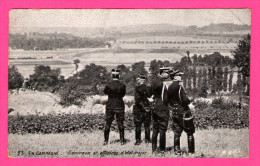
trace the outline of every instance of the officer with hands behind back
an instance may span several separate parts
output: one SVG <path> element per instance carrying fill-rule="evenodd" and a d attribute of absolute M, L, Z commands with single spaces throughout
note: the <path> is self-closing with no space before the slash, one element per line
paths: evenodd
<path fill-rule="evenodd" d="M 110 128 L 112 123 L 114 119 L 115 116 L 117 121 L 120 137 L 120 141 L 122 146 L 125 142 L 124 133 L 124 129 L 125 107 L 123 99 L 126 93 L 126 87 L 124 83 L 119 82 L 120 70 L 116 69 L 112 69 L 111 74 L 112 77 L 112 81 L 105 86 L 104 93 L 108 96 L 108 100 L 106 106 L 106 113 L 105 118 L 106 122 L 104 134 L 104 145 L 108 144 Z"/>
<path fill-rule="evenodd" d="M 150 129 L 151 117 L 151 113 L 149 105 L 149 101 L 148 98 L 150 97 L 149 93 L 149 89 L 147 85 L 145 84 L 146 80 L 146 76 L 140 74 L 137 79 L 137 85 L 135 88 L 135 104 L 133 108 L 134 119 L 135 127 L 136 127 L 135 131 L 135 135 L 136 141 L 135 145 L 140 145 L 141 143 L 141 129 L 142 123 L 144 124 L 145 132 L 145 143 L 150 143 Z"/>

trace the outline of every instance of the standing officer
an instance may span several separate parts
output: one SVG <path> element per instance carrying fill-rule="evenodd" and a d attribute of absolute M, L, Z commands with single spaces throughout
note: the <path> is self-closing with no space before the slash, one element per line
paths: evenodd
<path fill-rule="evenodd" d="M 165 84 L 164 83 L 169 77 L 168 70 L 169 72 L 169 67 L 164 67 L 160 68 L 160 73 L 159 78 L 154 79 L 151 86 L 151 93 L 153 96 L 153 101 L 151 107 L 153 124 L 152 145 L 152 151 L 155 152 L 157 148 L 157 139 L 159 132 L 160 134 L 160 139 L 159 148 L 161 152 L 164 152 L 166 148 L 166 133 L 168 125 L 169 115 L 169 111 L 167 105 L 168 104 L 167 99 L 167 88 L 165 88 Z"/>
<path fill-rule="evenodd" d="M 112 74 L 112 82 L 111 82 L 105 87 L 104 92 L 107 96 L 108 94 L 108 100 L 106 106 L 106 115 L 105 120 L 106 118 L 106 123 L 105 127 L 104 136 L 105 140 L 104 141 L 104 145 L 108 144 L 109 134 L 111 125 L 114 119 L 114 116 L 116 116 L 116 118 L 119 130 L 121 146 L 122 145 L 125 143 L 124 134 L 124 122 L 125 110 L 124 112 L 125 107 L 123 99 L 126 93 L 126 87 L 123 83 L 119 82 L 119 76 L 120 70 L 114 69 L 113 68 L 111 72 Z"/>
<path fill-rule="evenodd" d="M 133 108 L 134 119 L 135 127 L 136 125 L 135 135 L 136 141 L 135 145 L 140 145 L 141 143 L 141 129 L 142 123 L 144 123 L 145 133 L 145 143 L 150 143 L 150 128 L 151 118 L 151 114 L 149 106 L 149 102 L 148 98 L 150 97 L 149 92 L 148 86 L 146 84 L 145 86 L 146 76 L 144 75 L 139 75 L 139 76 L 137 79 L 137 85 L 135 88 L 135 104 Z"/>
<path fill-rule="evenodd" d="M 191 101 L 189 99 L 186 95 L 184 88 L 178 83 L 180 83 L 182 79 L 181 75 L 183 74 L 178 71 L 171 71 L 170 74 L 171 79 L 173 79 L 173 83 L 169 86 L 168 91 L 168 101 L 170 106 L 169 108 L 171 112 L 172 121 L 173 121 L 174 142 L 174 148 L 175 154 L 179 155 L 181 154 L 180 147 L 180 138 L 183 131 L 183 130 L 187 133 L 188 145 L 188 153 L 192 155 L 195 151 L 195 146 L 193 133 L 195 132 L 195 126 L 194 128 L 193 118 L 191 114 L 191 112 L 188 105 L 189 105 Z"/>

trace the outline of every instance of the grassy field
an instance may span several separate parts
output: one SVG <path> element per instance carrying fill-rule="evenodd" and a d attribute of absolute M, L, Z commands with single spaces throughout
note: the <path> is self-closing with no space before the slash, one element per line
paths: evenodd
<path fill-rule="evenodd" d="M 160 154 L 151 154 L 151 144 L 145 144 L 144 142 L 139 146 L 134 145 L 134 131 L 126 131 L 125 135 L 127 142 L 125 145 L 121 146 L 119 142 L 119 134 L 111 131 L 109 144 L 105 146 L 102 145 L 103 141 L 103 132 L 101 131 L 59 134 L 27 134 L 23 135 L 13 134 L 9 134 L 8 139 L 8 149 L 10 157 L 34 157 L 32 158 L 45 157 L 49 158 L 66 157 L 72 158 L 77 157 L 165 157 L 169 158 L 174 157 L 190 157 L 209 158 L 213 157 L 243 158 L 248 156 L 249 140 L 249 129 L 241 129 L 237 130 L 231 129 L 217 129 L 213 130 L 202 130 L 196 131 L 195 136 L 196 153 L 191 156 L 187 156 L 187 138 L 184 132 L 181 138 L 181 148 L 183 155 L 179 156 L 174 155 L 172 148 L 173 148 L 173 131 L 167 131 L 167 151 L 164 155 Z M 142 132 L 142 137 L 145 135 Z"/>

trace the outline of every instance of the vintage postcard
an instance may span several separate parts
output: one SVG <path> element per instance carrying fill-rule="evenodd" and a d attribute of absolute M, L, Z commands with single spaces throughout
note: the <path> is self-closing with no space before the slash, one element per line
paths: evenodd
<path fill-rule="evenodd" d="M 251 10 L 244 8 L 239 9 L 13 9 L 9 11 L 8 76 L 8 156 L 14 158 L 247 158 L 249 154 L 249 110 L 251 38 Z"/>

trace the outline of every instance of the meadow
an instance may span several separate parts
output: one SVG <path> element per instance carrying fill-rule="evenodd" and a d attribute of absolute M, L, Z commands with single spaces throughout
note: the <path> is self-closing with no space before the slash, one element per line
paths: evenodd
<path fill-rule="evenodd" d="M 173 132 L 168 130 L 167 135 L 166 154 L 157 153 L 152 155 L 151 144 L 144 144 L 144 140 L 140 146 L 134 146 L 135 140 L 134 131 L 125 131 L 126 144 L 121 146 L 119 140 L 119 133 L 114 131 L 110 132 L 110 140 L 108 145 L 104 146 L 102 145 L 103 141 L 103 132 L 99 131 L 87 132 L 85 131 L 73 133 L 53 134 L 26 134 L 22 135 L 14 134 L 9 134 L 8 139 L 8 149 L 9 157 L 28 157 L 37 158 L 41 157 L 56 158 L 62 158 L 67 157 L 71 158 L 108 157 L 118 158 L 123 157 L 137 157 L 142 158 L 151 157 L 155 158 L 158 157 L 177 158 L 175 157 L 194 158 L 243 158 L 248 157 L 249 153 L 248 151 L 249 141 L 249 128 L 242 129 L 227 129 L 197 130 L 195 134 L 195 145 L 196 151 L 194 155 L 187 155 L 187 138 L 185 133 L 182 134 L 181 141 L 181 146 L 182 156 L 176 156 L 173 152 Z M 144 137 L 144 133 L 142 133 L 142 137 Z"/>
<path fill-rule="evenodd" d="M 182 156 L 176 156 L 173 152 L 173 134 L 170 121 L 167 136 L 167 150 L 164 155 L 151 153 L 151 144 L 145 144 L 144 142 L 139 146 L 134 146 L 135 140 L 134 127 L 131 107 L 130 106 L 133 102 L 133 96 L 126 96 L 124 99 L 128 105 L 126 110 L 125 131 L 126 144 L 121 146 L 119 142 L 119 135 L 117 131 L 117 126 L 115 120 L 111 128 L 110 139 L 108 146 L 103 146 L 104 112 L 104 104 L 107 99 L 107 96 L 89 96 L 82 107 L 73 106 L 67 107 L 63 107 L 58 104 L 60 98 L 54 94 L 48 92 L 20 91 L 19 94 L 9 93 L 9 107 L 15 110 L 8 115 L 8 151 L 10 157 L 46 157 L 50 158 L 55 157 L 123 157 L 138 157 L 142 158 L 149 157 L 164 157 L 173 158 L 178 157 L 217 158 L 221 157 L 236 158 L 243 158 L 248 156 L 249 152 L 249 123 L 248 106 L 245 102 L 240 112 L 236 105 L 237 96 L 224 96 L 222 104 L 214 105 L 214 98 L 217 96 L 211 96 L 207 99 L 201 98 L 197 98 L 194 104 L 195 108 L 194 112 L 196 129 L 195 135 L 196 149 L 196 153 L 192 156 L 187 155 L 187 138 L 184 132 L 181 138 L 181 144 Z"/>

